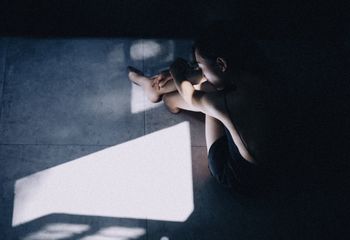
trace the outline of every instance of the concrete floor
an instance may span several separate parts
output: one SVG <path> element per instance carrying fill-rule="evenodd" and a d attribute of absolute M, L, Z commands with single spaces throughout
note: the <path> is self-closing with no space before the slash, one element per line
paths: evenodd
<path fill-rule="evenodd" d="M 148 74 L 153 74 L 167 66 L 177 56 L 190 57 L 191 42 L 187 40 L 155 39 L 50 39 L 28 38 L 0 38 L 0 83 L 1 117 L 0 127 L 1 239 L 49 240 L 58 239 L 108 240 L 145 239 L 245 239 L 320 239 L 339 234 L 346 229 L 340 220 L 341 206 L 347 199 L 342 197 L 342 190 L 331 194 L 308 185 L 307 191 L 279 194 L 258 198 L 251 198 L 238 195 L 218 185 L 210 175 L 207 166 L 203 116 L 191 113 L 170 114 L 162 104 L 150 104 L 137 86 L 131 84 L 127 78 L 126 66 L 132 65 L 144 70 Z M 295 49 L 288 48 L 289 56 L 272 43 L 269 54 L 282 63 L 289 60 Z M 93 165 L 94 161 L 104 161 L 104 157 L 111 160 L 103 165 Z M 114 173 L 111 163 L 119 159 L 118 167 Z M 138 169 L 137 158 L 147 170 Z M 180 149 L 181 154 L 166 154 L 175 150 Z M 181 161 L 181 156 L 190 161 L 189 165 Z M 179 138 L 190 134 L 188 141 Z M 132 182 L 123 181 L 120 174 Z M 109 148 L 112 155 L 105 155 Z M 104 208 L 105 201 L 111 204 Z M 130 212 L 124 209 L 130 207 Z M 77 168 L 76 172 L 70 170 Z"/>

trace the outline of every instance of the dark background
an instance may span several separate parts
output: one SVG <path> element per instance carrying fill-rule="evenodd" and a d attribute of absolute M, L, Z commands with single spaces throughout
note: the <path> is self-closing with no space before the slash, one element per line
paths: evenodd
<path fill-rule="evenodd" d="M 233 20 L 256 37 L 268 39 L 306 39 L 311 40 L 344 38 L 348 36 L 349 7 L 347 3 L 341 3 L 334 1 L 288 1 L 245 1 L 241 0 L 229 1 L 169 1 L 151 0 L 147 1 L 129 0 L 78 0 L 74 1 L 68 0 L 38 0 L 18 1 L 6 0 L 1 2 L 1 34 L 10 35 L 89 36 L 161 36 L 184 37 L 192 36 L 198 27 L 215 19 L 229 19 Z"/>

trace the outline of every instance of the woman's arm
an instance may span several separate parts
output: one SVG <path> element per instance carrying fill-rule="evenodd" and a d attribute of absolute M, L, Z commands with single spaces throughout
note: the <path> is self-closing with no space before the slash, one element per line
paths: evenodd
<path fill-rule="evenodd" d="M 170 72 L 174 80 L 176 88 L 180 94 L 186 102 L 188 104 L 193 107 L 198 109 L 205 114 L 218 118 L 218 114 L 222 114 L 225 110 L 224 101 L 224 95 L 217 91 L 207 92 L 199 91 L 195 89 L 191 82 L 186 79 L 186 73 L 188 66 L 185 60 L 179 59 L 172 64 L 170 68 Z"/>

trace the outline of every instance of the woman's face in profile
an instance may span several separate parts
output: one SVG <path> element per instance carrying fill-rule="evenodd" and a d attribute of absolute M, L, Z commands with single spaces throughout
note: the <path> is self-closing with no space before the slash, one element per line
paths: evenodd
<path fill-rule="evenodd" d="M 204 77 L 218 89 L 218 90 L 223 88 L 223 86 L 224 82 L 222 78 L 222 74 L 218 69 L 215 64 L 215 61 L 214 63 L 210 62 L 202 57 L 198 51 L 199 50 L 195 49 L 195 59 L 198 64 L 199 68 L 202 70 L 203 76 Z"/>

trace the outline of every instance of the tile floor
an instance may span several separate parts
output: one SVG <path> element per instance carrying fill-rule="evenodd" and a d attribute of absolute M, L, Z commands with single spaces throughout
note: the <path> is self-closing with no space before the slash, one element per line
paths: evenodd
<path fill-rule="evenodd" d="M 331 210 L 320 199 L 325 198 L 324 192 L 311 192 L 299 194 L 276 195 L 264 198 L 254 199 L 238 195 L 218 185 L 210 176 L 207 166 L 203 116 L 191 113 L 170 114 L 162 104 L 150 104 L 137 86 L 131 84 L 127 78 L 126 66 L 132 65 L 144 70 L 148 74 L 154 74 L 168 65 L 177 56 L 190 58 L 191 44 L 190 40 L 168 39 L 82 39 L 0 38 L 0 91 L 1 107 L 0 134 L 1 200 L 0 239 L 47 240 L 61 239 L 104 240 L 146 239 L 150 240 L 225 239 L 319 239 L 326 234 L 332 234 L 343 228 L 336 224 L 338 213 Z M 101 170 L 96 162 L 104 158 L 119 160 L 115 174 L 108 162 Z M 141 166 L 134 164 L 136 158 L 144 159 L 145 175 L 141 169 L 131 170 Z M 159 201 L 154 209 L 145 209 L 141 206 L 153 206 L 149 201 Z M 178 149 L 183 153 L 169 155 L 165 150 L 173 151 Z M 136 178 L 145 177 L 135 183 L 122 180 Z M 178 181 L 192 186 L 190 193 Z M 180 166 L 182 156 L 191 162 Z M 169 194 L 163 199 L 157 199 L 157 194 Z M 176 210 L 188 205 L 182 215 Z M 103 209 L 104 199 L 110 203 L 107 209 Z M 124 207 L 118 216 L 118 203 Z M 190 128 L 176 128 L 184 123 Z M 132 208 L 129 213 L 125 210 L 130 204 Z M 180 136 L 190 136 L 187 142 Z M 332 203 L 339 200 L 333 195 Z M 129 175 L 123 178 L 117 173 Z M 60 196 L 67 192 L 72 196 Z M 114 149 L 109 156 L 106 151 Z M 82 171 L 72 172 L 76 167 Z M 164 210 L 157 212 L 157 206 Z M 173 216 L 166 211 L 174 211 Z M 167 159 L 163 165 L 161 159 Z M 94 196 L 97 191 L 100 195 Z"/>

